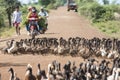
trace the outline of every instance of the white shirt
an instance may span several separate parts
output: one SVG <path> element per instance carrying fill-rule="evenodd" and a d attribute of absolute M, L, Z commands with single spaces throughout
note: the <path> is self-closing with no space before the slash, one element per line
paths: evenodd
<path fill-rule="evenodd" d="M 44 17 L 48 17 L 49 16 L 47 12 L 45 10 L 44 12 L 40 11 L 38 14 L 39 16 Z"/>
<path fill-rule="evenodd" d="M 40 11 L 38 14 L 38 16 L 45 17 L 45 23 L 48 23 L 47 17 L 49 16 L 47 12 L 45 10 L 44 12 Z"/>
<path fill-rule="evenodd" d="M 12 17 L 13 24 L 15 22 L 20 23 L 22 20 L 21 15 L 22 17 L 22 13 L 19 11 L 14 11 L 13 14 L 13 19 Z"/>

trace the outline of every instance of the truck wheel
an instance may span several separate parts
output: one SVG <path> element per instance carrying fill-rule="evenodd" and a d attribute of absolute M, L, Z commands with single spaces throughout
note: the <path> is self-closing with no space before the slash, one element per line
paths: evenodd
<path fill-rule="evenodd" d="M 69 11 L 70 11 L 70 9 L 66 10 Z"/>
<path fill-rule="evenodd" d="M 76 12 L 78 12 L 76 8 L 75 11 Z"/>

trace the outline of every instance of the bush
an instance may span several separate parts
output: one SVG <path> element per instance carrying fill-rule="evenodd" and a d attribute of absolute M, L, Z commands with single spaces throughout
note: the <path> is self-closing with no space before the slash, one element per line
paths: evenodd
<path fill-rule="evenodd" d="M 93 22 L 99 22 L 103 21 L 101 22 L 106 21 L 113 20 L 114 18 L 114 14 L 113 16 L 114 11 L 116 11 L 115 7 L 116 9 L 116 6 L 112 5 L 101 5 L 96 2 L 92 1 L 84 3 L 82 3 L 78 4 L 78 10 L 80 13 L 81 14 L 88 17 L 88 18 L 92 19 Z M 77 3 L 79 3 L 78 1 Z"/>
<path fill-rule="evenodd" d="M 26 6 L 24 6 L 21 8 L 22 14 L 27 14 L 28 10 L 28 7 Z"/>
<path fill-rule="evenodd" d="M 54 9 L 55 7 L 53 3 L 52 3 L 48 5 L 47 8 L 48 9 Z"/>
<path fill-rule="evenodd" d="M 93 11 L 95 14 L 93 16 L 93 22 L 99 22 L 104 21 L 113 20 L 114 14 L 113 16 L 113 11 L 110 7 L 106 6 L 98 6 L 94 8 L 93 7 Z"/>
<path fill-rule="evenodd" d="M 120 31 L 120 26 L 118 25 L 120 25 L 119 21 L 106 21 L 108 22 L 103 22 L 95 23 L 93 24 L 97 27 L 103 32 L 110 33 L 108 34 L 119 33 Z"/>

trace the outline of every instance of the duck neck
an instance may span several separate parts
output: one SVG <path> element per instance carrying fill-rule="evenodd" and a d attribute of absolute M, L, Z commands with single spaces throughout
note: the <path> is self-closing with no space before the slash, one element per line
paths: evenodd
<path fill-rule="evenodd" d="M 39 65 L 38 68 L 39 72 L 41 69 Z"/>
<path fill-rule="evenodd" d="M 11 75 L 10 79 L 13 80 L 14 80 L 14 71 L 11 71 Z"/>

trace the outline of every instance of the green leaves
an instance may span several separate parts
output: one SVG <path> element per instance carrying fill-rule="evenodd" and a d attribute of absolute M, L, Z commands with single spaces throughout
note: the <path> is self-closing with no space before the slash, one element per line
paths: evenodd
<path fill-rule="evenodd" d="M 113 20 L 113 14 L 115 10 L 112 6 L 111 8 L 110 5 L 101 5 L 96 2 L 97 1 L 91 0 L 90 1 L 84 0 L 79 0 L 83 2 L 79 3 L 81 2 L 76 2 L 81 4 L 78 4 L 78 9 L 81 14 L 91 19 L 93 23 L 94 22 L 102 22 L 106 21 Z M 84 2 L 86 3 L 83 3 Z"/>
<path fill-rule="evenodd" d="M 47 7 L 45 6 L 49 5 L 51 0 L 39 0 L 39 3 L 44 6 Z"/>

